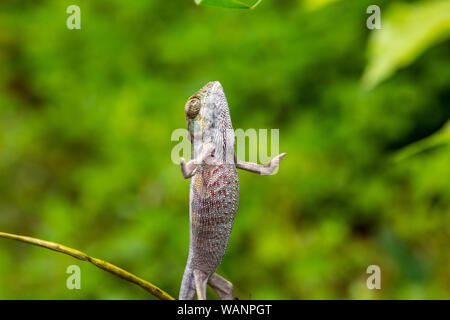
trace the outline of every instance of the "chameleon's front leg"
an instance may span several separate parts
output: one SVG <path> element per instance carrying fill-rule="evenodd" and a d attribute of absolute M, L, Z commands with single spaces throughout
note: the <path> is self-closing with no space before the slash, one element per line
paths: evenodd
<path fill-rule="evenodd" d="M 235 160 L 236 168 L 242 169 L 248 171 L 255 173 L 258 173 L 262 175 L 268 175 L 272 174 L 286 154 L 287 153 L 282 153 L 273 158 L 268 164 L 264 165 L 257 164 L 255 163 L 242 161 L 238 159 L 236 155 L 235 156 Z"/>
<path fill-rule="evenodd" d="M 201 153 L 199 157 L 191 160 L 186 163 L 185 159 L 182 156 L 180 159 L 180 166 L 182 174 L 185 179 L 191 178 L 195 173 L 195 170 L 198 166 L 200 164 L 214 152 L 214 146 L 209 143 L 204 145 Z"/>

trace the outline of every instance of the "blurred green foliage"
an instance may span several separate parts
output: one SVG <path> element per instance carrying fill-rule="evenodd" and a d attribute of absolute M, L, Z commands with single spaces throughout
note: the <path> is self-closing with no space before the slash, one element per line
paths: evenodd
<path fill-rule="evenodd" d="M 238 0 L 195 0 L 195 3 L 199 5 L 212 6 L 214 6 L 226 8 L 249 9 L 253 9 L 262 1 L 260 0 L 259 0 L 252 5 Z"/>
<path fill-rule="evenodd" d="M 401 36 L 417 54 L 398 65 L 390 58 L 396 74 L 369 91 L 362 89 L 361 78 L 366 67 L 367 40 L 382 31 L 366 29 L 367 5 L 380 4 L 382 17 L 395 9 L 395 22 L 411 13 L 397 1 L 356 0 L 334 1 L 263 1 L 255 11 L 196 6 L 192 1 L 49 0 L 34 1 L 18 0 L 0 2 L 0 230 L 59 242 L 115 264 L 152 282 L 176 297 L 186 261 L 188 246 L 188 181 L 182 179 L 179 167 L 171 162 L 172 130 L 185 127 L 184 104 L 187 98 L 210 80 L 220 80 L 227 92 L 234 128 L 280 128 L 280 151 L 288 153 L 277 175 L 264 177 L 240 171 L 241 188 L 240 205 L 228 251 L 218 272 L 235 284 L 235 293 L 242 299 L 313 299 L 450 298 L 450 245 L 450 155 L 448 143 L 394 162 L 389 159 L 399 150 L 438 131 L 450 117 L 450 86 L 449 41 L 429 41 L 419 52 L 412 35 L 420 31 L 423 21 L 412 22 L 413 29 L 406 28 Z M 151 299 L 145 291 L 77 260 L 47 250 L 4 239 L 0 241 L 0 299 Z M 67 268 L 70 264 L 79 264 L 82 274 L 82 290 L 66 290 Z M 375 263 L 382 271 L 382 290 L 367 290 L 365 269 Z M 66 29 L 66 7 L 77 3 L 81 9 L 81 30 Z M 382 60 L 396 55 L 398 47 L 395 43 L 375 54 Z M 420 4 L 416 1 L 408 1 L 408 9 Z"/>
<path fill-rule="evenodd" d="M 405 3 L 393 4 L 387 14 L 383 18 L 383 26 L 381 31 L 373 33 L 369 47 L 369 55 L 370 59 L 368 67 L 363 77 L 364 85 L 370 88 L 377 84 L 394 73 L 397 68 L 407 66 L 412 62 L 425 50 L 431 45 L 450 37 L 450 1 L 436 0 L 422 2 L 410 4 Z"/>

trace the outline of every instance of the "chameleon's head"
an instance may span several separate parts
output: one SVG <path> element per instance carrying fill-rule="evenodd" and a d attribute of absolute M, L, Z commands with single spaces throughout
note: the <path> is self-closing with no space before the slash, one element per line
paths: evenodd
<path fill-rule="evenodd" d="M 227 145 L 227 150 L 229 147 L 234 148 L 234 134 L 230 117 L 228 105 L 222 85 L 218 81 L 214 81 L 207 84 L 196 93 L 189 98 L 185 106 L 185 111 L 189 138 L 191 142 L 198 141 L 202 144 L 206 142 L 212 142 L 216 147 L 216 155 L 219 148 L 223 150 L 222 145 Z M 224 152 L 232 152 L 228 150 Z"/>
<path fill-rule="evenodd" d="M 232 128 L 228 105 L 222 85 L 217 81 L 208 83 L 196 93 L 189 98 L 185 106 L 185 111 L 189 135 L 191 140 L 200 134 L 204 135 L 210 133 L 211 129 L 232 129 Z"/>

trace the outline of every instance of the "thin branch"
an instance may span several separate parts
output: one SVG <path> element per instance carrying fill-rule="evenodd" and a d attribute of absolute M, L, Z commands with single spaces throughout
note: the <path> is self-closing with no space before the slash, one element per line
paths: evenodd
<path fill-rule="evenodd" d="M 171 296 L 151 283 L 138 277 L 127 271 L 108 262 L 95 258 L 89 256 L 84 252 L 56 243 L 38 239 L 30 237 L 1 232 L 0 233 L 0 238 L 3 238 L 15 240 L 30 244 L 35 245 L 59 252 L 69 255 L 80 260 L 90 262 L 99 268 L 125 280 L 133 283 L 139 286 L 161 300 L 176 300 Z"/>

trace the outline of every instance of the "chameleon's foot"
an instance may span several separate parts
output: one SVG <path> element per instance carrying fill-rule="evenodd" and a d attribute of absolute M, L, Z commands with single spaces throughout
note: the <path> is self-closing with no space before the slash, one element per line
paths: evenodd
<path fill-rule="evenodd" d="M 231 282 L 225 279 L 216 273 L 215 273 L 210 276 L 208 283 L 215 291 L 219 296 L 221 300 L 233 300 L 233 286 Z"/>
<path fill-rule="evenodd" d="M 265 165 L 261 165 L 256 163 L 242 161 L 236 158 L 238 157 L 236 155 L 235 158 L 236 168 L 245 170 L 251 172 L 258 173 L 262 175 L 271 175 L 278 167 L 281 161 L 286 155 L 286 153 L 282 153 L 273 158 L 269 163 Z"/>
<path fill-rule="evenodd" d="M 197 293 L 197 299 L 200 300 L 206 300 L 206 285 L 208 281 L 208 274 L 202 271 L 194 269 L 193 274 L 194 274 L 196 291 Z"/>
<path fill-rule="evenodd" d="M 278 167 L 281 161 L 286 155 L 288 153 L 282 153 L 273 158 L 268 165 L 268 169 L 267 172 L 261 172 L 262 175 L 271 175 Z"/>

